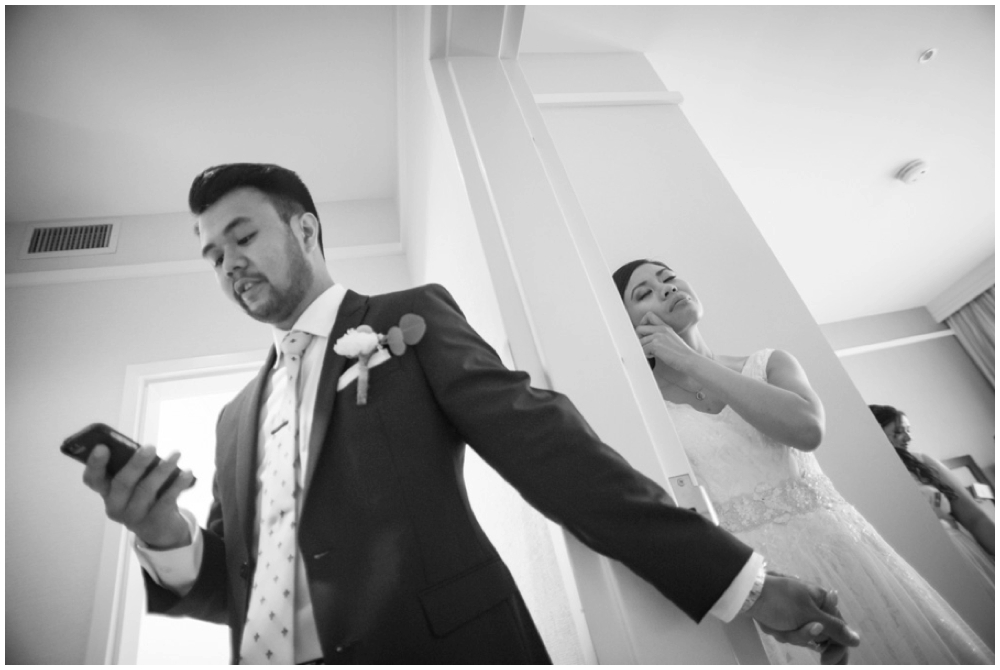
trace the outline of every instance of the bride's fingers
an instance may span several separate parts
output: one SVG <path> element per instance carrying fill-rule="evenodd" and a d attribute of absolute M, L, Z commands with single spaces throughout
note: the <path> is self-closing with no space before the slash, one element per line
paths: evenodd
<path fill-rule="evenodd" d="M 645 335 L 650 335 L 658 333 L 663 333 L 667 331 L 669 327 L 650 324 L 637 326 L 635 330 L 640 336 Z"/>

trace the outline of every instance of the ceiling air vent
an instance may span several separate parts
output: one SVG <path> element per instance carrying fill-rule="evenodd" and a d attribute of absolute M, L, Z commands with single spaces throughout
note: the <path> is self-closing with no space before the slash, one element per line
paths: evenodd
<path fill-rule="evenodd" d="M 25 242 L 19 257 L 30 259 L 49 257 L 90 255 L 115 253 L 119 226 L 118 222 L 105 222 L 103 223 L 73 224 L 62 223 L 56 224 L 32 224 L 27 227 Z"/>

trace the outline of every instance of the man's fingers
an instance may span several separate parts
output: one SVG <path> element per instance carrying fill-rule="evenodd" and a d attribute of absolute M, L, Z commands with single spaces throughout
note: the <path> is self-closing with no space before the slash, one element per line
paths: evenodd
<path fill-rule="evenodd" d="M 860 643 L 860 636 L 854 631 L 843 621 L 838 612 L 834 614 L 824 610 L 819 611 L 816 616 L 816 621 L 823 625 L 825 637 L 833 641 L 833 643 L 848 647 L 857 647 Z M 835 612 L 837 608 L 833 608 Z"/>
<path fill-rule="evenodd" d="M 112 490 L 126 491 L 130 493 L 142 479 L 149 467 L 157 457 L 154 447 L 149 446 L 141 446 L 112 479 Z"/>
<path fill-rule="evenodd" d="M 130 515 L 139 515 L 144 516 L 156 504 L 159 492 L 176 468 L 181 454 L 175 452 L 152 467 L 155 460 L 150 462 L 140 479 L 135 486 L 133 495 L 129 505 L 130 509 Z"/>
<path fill-rule="evenodd" d="M 106 472 L 107 464 L 109 459 L 110 453 L 107 447 L 103 445 L 97 445 L 91 452 L 85 465 L 83 476 L 84 483 L 90 488 L 103 496 L 106 494 L 109 484 Z"/>
<path fill-rule="evenodd" d="M 121 521 L 121 513 L 130 502 L 134 494 L 136 486 L 140 481 L 151 463 L 156 458 L 155 449 L 145 445 L 139 449 L 110 481 L 109 489 L 105 499 L 107 514 L 114 520 Z"/>
<path fill-rule="evenodd" d="M 825 628 L 823 624 L 818 622 L 811 622 L 793 631 L 786 632 L 785 636 L 787 642 L 802 646 L 808 646 L 815 643 Z"/>
<path fill-rule="evenodd" d="M 822 664 L 846 664 L 848 660 L 848 647 L 832 642 L 828 636 L 824 634 L 825 626 L 818 622 L 812 622 L 792 631 L 777 631 L 757 622 L 764 633 L 772 636 L 780 642 L 809 648 L 820 654 L 820 660 Z"/>
<path fill-rule="evenodd" d="M 839 604 L 839 595 L 837 591 L 833 590 L 824 590 L 824 599 L 820 606 L 822 610 L 828 613 L 839 617 L 838 602 Z"/>
<path fill-rule="evenodd" d="M 659 316 L 652 312 L 647 312 L 641 321 L 641 323 L 645 324 L 660 325 L 665 325 L 665 323 Z"/>
<path fill-rule="evenodd" d="M 191 471 L 181 470 L 176 479 L 163 492 L 157 500 L 156 505 L 161 505 L 166 506 L 175 505 L 179 495 L 193 486 L 196 479 Z"/>
<path fill-rule="evenodd" d="M 763 631 L 781 642 L 801 646 L 809 646 L 817 641 L 817 639 L 822 633 L 824 629 L 823 623 L 815 622 L 811 622 L 804 625 L 798 629 L 787 631 L 778 631 L 758 622 Z"/>
<path fill-rule="evenodd" d="M 859 646 L 860 636 L 847 625 L 837 606 L 839 601 L 839 597 L 836 591 L 824 589 L 811 585 L 811 590 L 815 589 L 812 595 L 814 601 L 821 610 L 815 619 L 824 625 L 826 633 L 824 637 L 831 640 L 835 643 L 847 647 Z"/>
<path fill-rule="evenodd" d="M 821 660 L 821 664 L 827 665 L 838 664 L 848 664 L 849 651 L 848 648 L 837 644 L 829 644 L 822 652 L 820 656 Z"/>

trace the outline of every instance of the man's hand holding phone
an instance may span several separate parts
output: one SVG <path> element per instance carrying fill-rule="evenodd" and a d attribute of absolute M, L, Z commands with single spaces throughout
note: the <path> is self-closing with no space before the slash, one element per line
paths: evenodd
<path fill-rule="evenodd" d="M 177 548 L 190 544 L 192 540 L 187 524 L 177 505 L 177 496 L 194 484 L 195 479 L 191 471 L 181 471 L 170 485 L 160 491 L 175 470 L 180 454 L 175 453 L 150 468 L 158 457 L 152 446 L 142 446 L 113 477 L 106 471 L 111 453 L 106 445 L 95 446 L 87 459 L 83 478 L 86 485 L 102 496 L 108 518 L 123 524 L 150 548 L 161 550 Z"/>

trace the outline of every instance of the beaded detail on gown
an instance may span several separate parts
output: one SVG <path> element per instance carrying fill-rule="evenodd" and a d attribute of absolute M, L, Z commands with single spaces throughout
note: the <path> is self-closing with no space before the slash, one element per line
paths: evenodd
<path fill-rule="evenodd" d="M 995 663 L 992 651 L 922 577 L 891 548 L 874 529 L 838 492 L 822 471 L 814 455 L 779 444 L 754 428 L 728 406 L 715 415 L 666 401 L 666 405 L 698 480 L 706 489 L 716 509 L 721 525 L 767 558 L 769 567 L 839 591 L 839 607 L 849 624 L 862 635 L 861 646 L 850 651 L 850 664 Z M 771 663 L 817 664 L 819 655 L 807 649 L 778 643 L 766 634 L 761 637 Z M 770 349 L 754 352 L 744 365 L 743 374 L 765 381 Z"/>

